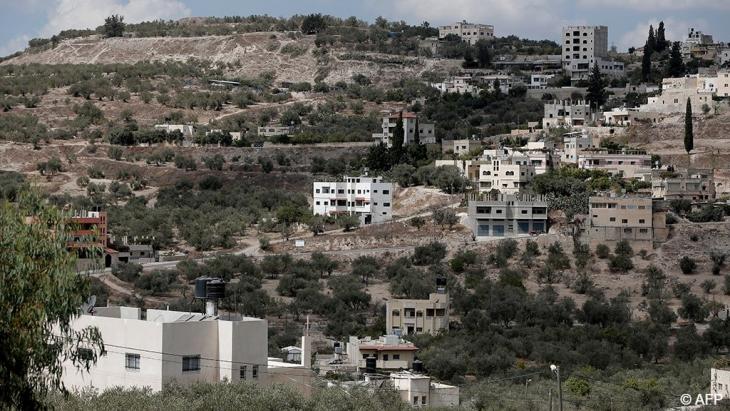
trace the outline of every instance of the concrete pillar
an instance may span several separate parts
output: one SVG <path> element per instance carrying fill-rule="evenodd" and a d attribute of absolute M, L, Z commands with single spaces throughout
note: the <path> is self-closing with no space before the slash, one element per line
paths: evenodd
<path fill-rule="evenodd" d="M 306 369 L 311 369 L 311 337 L 308 335 L 303 335 L 302 338 L 302 342 L 301 365 Z"/>

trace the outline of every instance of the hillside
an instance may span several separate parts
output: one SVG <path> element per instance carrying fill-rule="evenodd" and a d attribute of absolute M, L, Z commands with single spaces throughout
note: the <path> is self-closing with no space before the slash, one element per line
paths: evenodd
<path fill-rule="evenodd" d="M 431 59 L 370 53 L 353 53 L 348 51 L 332 49 L 330 53 L 316 53 L 315 36 L 308 36 L 292 39 L 281 33 L 271 32 L 260 32 L 236 35 L 192 37 L 102 38 L 98 35 L 62 41 L 57 47 L 37 52 L 26 52 L 16 57 L 0 63 L 4 65 L 23 64 L 89 64 L 134 63 L 142 61 L 186 61 L 190 59 L 202 60 L 224 64 L 228 75 L 235 76 L 254 77 L 264 72 L 276 72 L 276 80 L 296 82 L 317 80 L 331 83 L 350 80 L 353 74 L 363 74 L 377 82 L 387 82 L 409 77 L 415 77 L 426 71 L 434 70 L 445 71 L 458 65 L 459 61 Z"/>

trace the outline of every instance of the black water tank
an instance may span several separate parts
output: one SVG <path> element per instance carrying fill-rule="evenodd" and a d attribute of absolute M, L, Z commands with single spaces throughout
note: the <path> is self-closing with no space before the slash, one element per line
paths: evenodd
<path fill-rule="evenodd" d="M 376 373 L 377 363 L 377 361 L 375 357 L 371 355 L 371 356 L 366 357 L 365 361 L 366 365 L 366 373 L 372 374 Z"/>
<path fill-rule="evenodd" d="M 440 276 L 436 278 L 436 285 L 439 286 L 444 287 L 447 285 L 447 281 L 446 277 L 442 277 Z"/>
<path fill-rule="evenodd" d="M 423 373 L 423 363 L 419 360 L 417 359 L 413 362 L 412 367 L 413 372 L 418 373 Z"/>
<path fill-rule="evenodd" d="M 209 277 L 200 277 L 195 280 L 195 298 L 201 299 L 205 299 L 207 294 L 206 291 L 206 285 L 210 279 Z"/>
<path fill-rule="evenodd" d="M 217 279 L 209 279 L 206 285 L 206 298 L 209 299 L 217 300 L 221 299 L 225 297 L 225 285 L 226 285 L 224 281 L 216 278 Z"/>

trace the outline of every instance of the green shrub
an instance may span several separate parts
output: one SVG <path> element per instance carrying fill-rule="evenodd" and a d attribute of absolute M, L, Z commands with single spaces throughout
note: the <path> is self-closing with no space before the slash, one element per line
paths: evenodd
<path fill-rule="evenodd" d="M 693 258 L 687 256 L 683 256 L 680 260 L 679 263 L 681 271 L 685 274 L 692 274 L 695 272 L 697 265 Z"/>

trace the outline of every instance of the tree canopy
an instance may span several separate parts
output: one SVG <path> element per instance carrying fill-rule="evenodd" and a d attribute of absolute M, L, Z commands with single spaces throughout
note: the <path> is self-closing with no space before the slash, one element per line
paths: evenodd
<path fill-rule="evenodd" d="M 0 360 L 0 376 L 3 382 L 0 399 L 3 408 L 34 409 L 43 408 L 44 393 L 64 388 L 61 379 L 64 361 L 70 361 L 78 367 L 88 369 L 105 350 L 98 329 L 89 327 L 81 330 L 73 330 L 70 323 L 79 313 L 80 308 L 87 299 L 90 285 L 88 279 L 75 272 L 75 256 L 67 251 L 67 240 L 71 237 L 67 214 L 45 203 L 35 192 L 24 191 L 18 195 L 18 203 L 0 202 L 0 270 L 4 290 L 0 294 L 0 339 L 4 343 Z"/>

